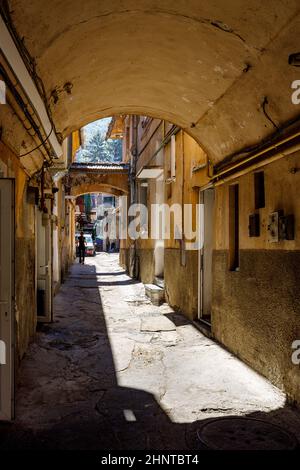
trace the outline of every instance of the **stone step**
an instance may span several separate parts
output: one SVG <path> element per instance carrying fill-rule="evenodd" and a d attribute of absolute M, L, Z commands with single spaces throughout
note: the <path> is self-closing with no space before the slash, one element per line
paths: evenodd
<path fill-rule="evenodd" d="M 164 278 L 156 277 L 154 279 L 155 286 L 156 285 L 162 288 L 163 290 L 164 288 Z"/>
<path fill-rule="evenodd" d="M 165 296 L 165 290 L 162 288 L 154 284 L 146 284 L 145 286 L 145 290 L 146 296 L 150 298 L 151 302 L 155 305 L 159 305 L 164 302 Z"/>

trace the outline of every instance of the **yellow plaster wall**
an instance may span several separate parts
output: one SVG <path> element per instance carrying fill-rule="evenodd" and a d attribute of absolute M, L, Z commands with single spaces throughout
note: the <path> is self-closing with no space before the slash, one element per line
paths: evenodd
<path fill-rule="evenodd" d="M 15 155 L 2 143 L 0 143 L 0 158 L 2 162 L 7 169 L 5 176 L 15 178 L 15 296 L 16 300 L 15 304 L 16 310 L 16 353 L 17 361 L 22 357 L 26 350 L 29 343 L 35 332 L 36 324 L 36 307 L 35 284 L 35 212 L 34 205 L 27 202 L 27 176 Z"/>
<path fill-rule="evenodd" d="M 235 354 L 287 393 L 289 399 L 300 404 L 300 383 L 299 366 L 292 363 L 292 343 L 300 338 L 300 310 L 299 306 L 300 260 L 300 207 L 299 203 L 300 179 L 300 172 L 293 173 L 293 168 L 300 168 L 300 152 L 293 154 L 259 169 L 265 173 L 265 207 L 255 211 L 254 202 L 254 176 L 253 172 L 236 179 L 232 184 L 239 182 L 239 206 L 240 265 L 238 271 L 230 272 L 228 263 L 229 229 L 228 211 L 229 195 L 229 183 L 216 188 L 215 221 L 215 248 L 213 258 L 213 282 L 212 327 L 213 336 Z M 295 214 L 295 240 L 286 240 L 275 243 L 268 242 L 268 218 L 270 213 L 282 209 L 286 215 Z M 248 233 L 249 215 L 255 212 L 260 213 L 260 237 L 250 237 Z"/>
<path fill-rule="evenodd" d="M 228 249 L 229 242 L 228 203 L 229 193 L 228 189 L 230 184 L 239 183 L 240 227 L 239 235 L 240 237 L 240 249 L 288 250 L 296 250 L 300 249 L 300 237 L 296 236 L 295 240 L 291 241 L 284 240 L 277 243 L 268 243 L 268 230 L 269 216 L 272 212 L 279 210 L 284 210 L 284 214 L 294 214 L 295 218 L 295 229 L 296 233 L 300 233 L 300 207 L 298 200 L 300 189 L 300 172 L 293 173 L 291 170 L 300 166 L 300 151 L 294 154 L 283 158 L 259 169 L 259 171 L 264 171 L 265 177 L 265 207 L 256 211 L 254 204 L 254 172 L 249 173 L 231 182 L 216 188 L 215 219 L 215 248 L 218 250 Z M 260 215 L 261 234 L 260 237 L 249 237 L 248 233 L 249 215 L 257 211 Z"/>

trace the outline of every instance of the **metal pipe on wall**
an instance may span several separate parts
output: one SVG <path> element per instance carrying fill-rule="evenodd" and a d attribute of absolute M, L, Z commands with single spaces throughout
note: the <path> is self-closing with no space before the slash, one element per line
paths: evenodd
<path fill-rule="evenodd" d="M 267 164 L 266 162 L 271 161 L 275 159 L 282 158 L 283 156 L 291 154 L 300 149 L 300 142 L 290 146 L 289 144 L 294 140 L 300 137 L 300 132 L 286 138 L 281 141 L 266 148 L 235 164 L 234 164 L 212 176 L 212 181 L 213 183 L 216 179 L 216 183 L 220 179 L 224 180 L 224 175 L 228 174 L 246 164 L 248 168 L 244 170 L 251 171 L 247 169 L 252 166 L 258 165 L 261 166 Z M 262 161 L 251 164 L 251 162 L 261 156 L 269 153 L 273 151 L 277 153 L 270 157 L 266 156 Z M 280 151 L 280 148 L 285 146 L 287 144 L 289 146 L 285 149 Z"/>
<path fill-rule="evenodd" d="M 263 160 L 227 177 L 223 178 L 219 180 L 215 183 L 212 185 L 216 187 L 226 183 L 244 175 L 252 171 L 254 171 L 260 168 L 291 154 L 299 150 L 300 150 L 300 144 L 299 144 L 292 147 L 285 151 Z"/>

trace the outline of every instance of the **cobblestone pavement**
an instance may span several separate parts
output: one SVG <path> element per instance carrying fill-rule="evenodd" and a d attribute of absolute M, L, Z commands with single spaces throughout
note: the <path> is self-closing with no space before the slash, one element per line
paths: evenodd
<path fill-rule="evenodd" d="M 88 258 L 85 265 L 74 264 L 68 277 L 55 299 L 54 323 L 47 325 L 41 325 L 35 339 L 21 365 L 16 396 L 16 422 L 0 426 L 0 448 L 5 449 L 189 449 L 201 449 L 197 431 L 212 418 L 248 416 L 265 420 L 281 426 L 300 438 L 300 413 L 285 405 L 285 397 L 281 392 L 221 347 L 201 334 L 192 324 L 165 304 L 159 307 L 152 305 L 145 296 L 143 285 L 130 279 L 118 265 L 118 255 L 102 253 L 93 258 Z"/>

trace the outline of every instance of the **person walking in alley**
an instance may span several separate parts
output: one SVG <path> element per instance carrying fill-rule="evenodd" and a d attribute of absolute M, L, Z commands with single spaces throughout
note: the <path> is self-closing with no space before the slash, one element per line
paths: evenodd
<path fill-rule="evenodd" d="M 85 254 L 86 242 L 83 231 L 82 233 L 81 231 L 79 238 L 78 239 L 79 257 L 79 262 L 80 264 L 84 264 L 85 258 Z"/>

